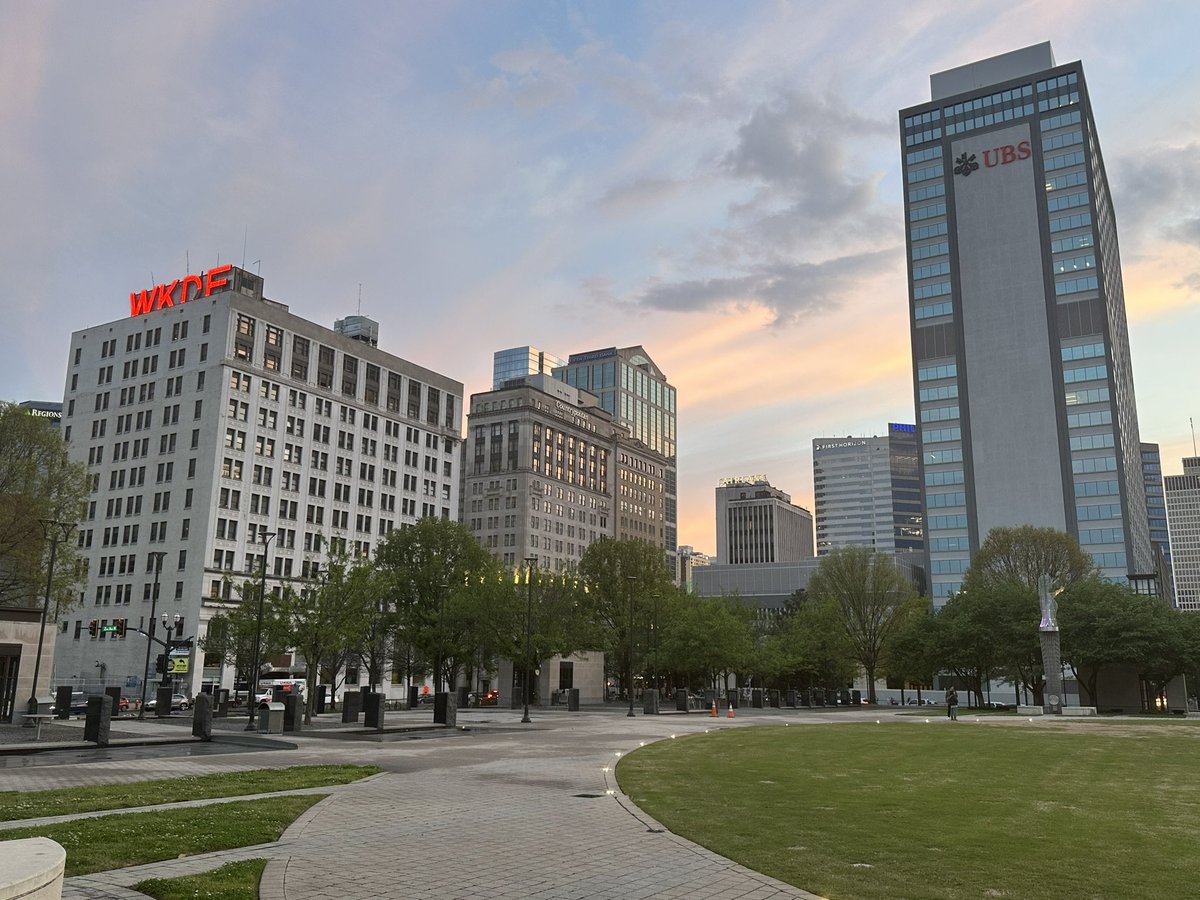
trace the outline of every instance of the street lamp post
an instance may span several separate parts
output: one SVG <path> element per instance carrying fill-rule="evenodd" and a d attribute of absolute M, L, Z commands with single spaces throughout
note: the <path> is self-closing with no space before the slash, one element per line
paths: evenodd
<path fill-rule="evenodd" d="M 177 613 L 172 617 L 165 611 L 161 615 L 164 631 L 164 681 L 168 672 L 167 668 L 171 663 L 171 655 L 174 648 L 174 643 L 180 641 L 182 629 L 182 615 Z M 179 693 L 175 689 L 177 682 L 173 676 L 170 681 L 173 693 Z M 174 630 L 174 638 L 171 637 Z"/>
<path fill-rule="evenodd" d="M 628 575 L 629 605 L 629 651 L 628 682 L 627 687 L 629 698 L 629 706 L 627 717 L 635 717 L 634 706 L 633 672 L 634 660 L 634 616 L 633 589 L 636 578 Z"/>
<path fill-rule="evenodd" d="M 165 550 L 148 553 L 155 565 L 152 598 L 152 607 L 146 634 L 146 651 L 142 677 L 141 694 L 138 719 L 143 721 L 145 717 L 146 693 L 150 657 L 157 602 L 159 591 L 159 577 L 163 561 L 166 555 Z"/>
<path fill-rule="evenodd" d="M 38 714 L 37 687 L 44 642 L 44 635 L 52 589 L 52 583 L 58 544 L 67 540 L 75 527 L 75 523 L 44 519 L 39 521 L 45 537 L 51 541 L 51 549 L 45 595 L 40 620 L 39 635 L 30 697 L 27 706 L 27 714 L 34 715 Z"/>
<path fill-rule="evenodd" d="M 527 610 L 525 626 L 525 670 L 523 682 L 524 712 L 521 722 L 526 725 L 532 722 L 529 713 L 530 683 L 531 643 L 531 626 L 532 588 L 534 567 L 538 561 L 536 557 L 527 557 L 525 561 L 527 568 Z"/>
<path fill-rule="evenodd" d="M 255 731 L 255 704 L 257 692 L 259 659 L 266 587 L 267 555 L 270 541 L 276 536 L 275 532 L 260 532 L 264 549 L 257 612 L 255 637 L 252 656 L 252 665 L 247 684 L 248 688 L 247 704 L 249 708 L 247 724 L 244 731 Z"/>

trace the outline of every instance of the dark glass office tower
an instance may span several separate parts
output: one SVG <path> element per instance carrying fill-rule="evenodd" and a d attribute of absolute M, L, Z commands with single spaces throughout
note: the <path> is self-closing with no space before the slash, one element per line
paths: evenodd
<path fill-rule="evenodd" d="M 1048 42 L 931 75 L 931 101 L 900 111 L 910 292 L 909 297 L 930 582 L 936 605 L 957 591 L 972 554 L 993 527 L 1029 524 L 1055 527 L 1075 534 L 1106 577 L 1116 580 L 1153 570 L 1115 220 L 1082 64 L 1056 65 Z"/>

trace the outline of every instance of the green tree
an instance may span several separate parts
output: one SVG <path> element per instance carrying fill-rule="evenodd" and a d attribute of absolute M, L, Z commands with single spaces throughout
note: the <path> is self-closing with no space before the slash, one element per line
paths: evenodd
<path fill-rule="evenodd" d="M 276 629 L 284 644 L 296 650 L 306 663 L 306 696 L 305 721 L 310 724 L 315 701 L 316 685 L 321 661 L 348 653 L 361 646 L 364 634 L 376 612 L 375 596 L 370 590 L 371 572 L 363 560 L 349 558 L 344 554 L 331 554 L 329 561 L 317 579 L 297 586 L 286 585 L 276 603 Z"/>
<path fill-rule="evenodd" d="M 259 631 L 258 614 L 258 601 L 260 584 L 256 579 L 233 583 L 233 591 L 238 597 L 237 603 L 226 606 L 209 620 L 205 635 L 197 643 L 206 655 L 213 654 L 223 665 L 232 665 L 240 680 L 249 686 L 251 669 L 255 658 L 255 634 Z M 274 597 L 269 594 L 263 605 L 263 616 L 257 658 L 261 662 L 289 649 L 278 625 L 278 610 Z"/>
<path fill-rule="evenodd" d="M 53 529 L 48 536 L 40 522 L 44 521 L 71 523 L 80 521 L 91 481 L 85 466 L 71 462 L 61 434 L 44 419 L 32 415 L 16 404 L 0 403 L 0 605 L 40 607 L 45 593 L 48 537 L 63 537 L 62 529 Z M 74 535 L 57 546 L 51 595 L 59 612 L 78 602 L 74 589 L 80 579 Z"/>
<path fill-rule="evenodd" d="M 659 619 L 662 624 L 659 649 L 662 668 L 674 673 L 678 686 L 702 685 L 706 688 L 715 688 L 725 683 L 729 675 L 743 668 L 754 654 L 753 612 L 736 597 L 685 597 L 670 591 L 667 603 L 668 615 Z"/>
<path fill-rule="evenodd" d="M 436 692 L 454 676 L 454 661 L 468 660 L 474 651 L 464 617 L 457 612 L 475 596 L 482 596 L 493 579 L 499 577 L 500 566 L 460 523 L 434 518 L 423 518 L 412 527 L 392 532 L 377 549 L 376 564 L 385 574 L 391 594 L 394 598 L 404 641 L 412 645 L 417 654 L 430 660 Z"/>
<path fill-rule="evenodd" d="M 939 668 L 937 659 L 931 608 L 928 598 L 918 597 L 913 600 L 905 610 L 901 621 L 884 647 L 881 666 L 888 677 L 899 680 L 901 684 L 901 698 L 903 701 L 905 685 L 916 685 L 919 694 L 922 687 L 931 686 Z"/>
<path fill-rule="evenodd" d="M 594 624 L 596 639 L 619 678 L 625 691 L 632 691 L 635 647 L 631 648 L 631 624 L 633 640 L 646 632 L 649 613 L 656 592 L 660 598 L 673 586 L 662 548 L 634 540 L 603 537 L 589 544 L 579 561 L 578 574 L 586 590 L 587 618 Z"/>
<path fill-rule="evenodd" d="M 1001 664 L 999 649 L 989 630 L 992 619 L 992 609 L 977 595 L 958 592 L 931 618 L 931 646 L 938 670 L 951 672 L 981 699 L 983 692 L 983 685 L 991 680 Z"/>
<path fill-rule="evenodd" d="M 875 678 L 884 647 L 902 620 L 903 609 L 916 594 L 911 584 L 897 568 L 892 558 L 863 547 L 836 548 L 823 558 L 808 587 L 808 594 L 818 601 L 834 603 L 855 655 L 866 676 L 869 702 L 876 703 Z"/>
<path fill-rule="evenodd" d="M 1058 617 L 1064 658 L 1070 665 L 1078 683 L 1086 693 L 1089 706 L 1100 706 L 1098 687 L 1099 675 L 1104 666 L 1131 665 L 1142 671 L 1153 668 L 1171 655 L 1186 656 L 1186 636 L 1164 602 L 1157 598 L 1137 594 L 1125 586 L 1094 578 L 1078 583 L 1058 598 Z M 1177 642 L 1181 644 L 1164 656 L 1161 649 Z"/>

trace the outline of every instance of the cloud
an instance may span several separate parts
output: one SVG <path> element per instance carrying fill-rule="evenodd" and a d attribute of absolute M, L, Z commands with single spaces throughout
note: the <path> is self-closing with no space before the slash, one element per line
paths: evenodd
<path fill-rule="evenodd" d="M 1110 169 L 1114 195 L 1119 197 L 1118 222 L 1122 234 L 1154 233 L 1176 242 L 1200 246 L 1200 169 L 1200 143 L 1190 143 L 1182 146 L 1152 145 L 1119 157 Z M 1138 249 L 1151 250 L 1150 245 Z"/>
<path fill-rule="evenodd" d="M 630 215 L 673 199 L 686 185 L 685 181 L 661 177 L 642 177 L 627 183 L 610 188 L 597 200 L 596 205 L 606 213 L 616 216 Z"/>
<path fill-rule="evenodd" d="M 894 264 L 897 254 L 893 251 L 873 251 L 833 259 L 818 263 L 798 262 L 757 265 L 743 274 L 672 282 L 655 282 L 644 288 L 638 297 L 639 304 L 655 309 L 678 312 L 763 307 L 771 311 L 774 324 L 792 324 L 806 315 L 828 311 L 837 307 L 858 288 L 864 278 L 887 269 Z"/>

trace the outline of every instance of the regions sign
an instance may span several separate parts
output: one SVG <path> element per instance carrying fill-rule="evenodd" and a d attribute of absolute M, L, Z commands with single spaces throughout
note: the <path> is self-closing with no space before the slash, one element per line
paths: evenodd
<path fill-rule="evenodd" d="M 130 293 L 130 316 L 135 317 L 149 312 L 182 304 L 200 297 L 208 297 L 215 292 L 229 286 L 228 274 L 233 269 L 232 265 L 227 264 L 209 270 L 201 275 L 187 275 L 182 279 L 177 279 L 169 283 L 160 284 L 150 289 Z"/>

